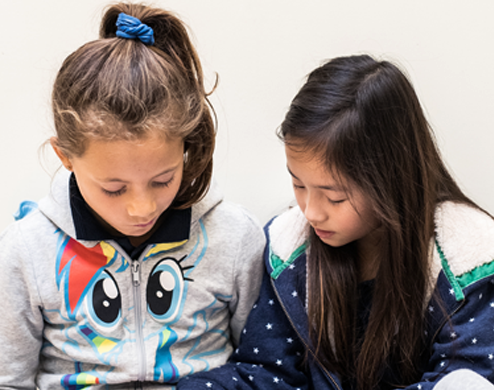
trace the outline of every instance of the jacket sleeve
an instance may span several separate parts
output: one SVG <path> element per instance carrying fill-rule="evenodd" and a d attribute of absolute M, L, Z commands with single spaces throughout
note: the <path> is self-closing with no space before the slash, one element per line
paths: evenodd
<path fill-rule="evenodd" d="M 253 307 L 241 336 L 240 343 L 227 364 L 207 372 L 202 372 L 187 377 L 178 382 L 177 390 L 198 389 L 246 389 L 266 390 L 275 388 L 284 390 L 295 389 L 308 389 L 306 378 L 303 370 L 304 348 L 302 343 L 295 332 L 278 301 L 271 285 L 270 278 L 266 271 L 263 279 L 259 298 Z"/>
<path fill-rule="evenodd" d="M 0 344 L 1 348 L 0 359 L 0 389 L 35 389 L 35 378 L 39 363 L 39 356 L 42 344 L 43 320 L 40 308 L 40 301 L 33 269 L 26 260 L 31 256 L 26 247 L 26 243 L 22 237 L 19 225 L 15 224 L 0 236 L 0 265 L 2 272 L 0 272 Z"/>
<path fill-rule="evenodd" d="M 442 274 L 437 282 L 443 285 L 438 288 L 445 293 L 442 294 L 443 305 L 449 308 L 454 308 L 448 319 L 444 320 L 433 340 L 430 358 L 420 382 L 407 387 L 408 390 L 416 389 L 423 390 L 433 389 L 437 382 L 447 374 L 460 369 L 469 369 L 477 373 L 491 382 L 494 382 L 494 276 L 488 276 L 464 289 L 464 299 L 456 302 L 454 290 Z M 444 310 L 440 305 L 433 303 L 426 309 L 431 313 L 439 313 Z"/>
<path fill-rule="evenodd" d="M 234 267 L 233 273 L 234 297 L 229 303 L 229 309 L 231 313 L 230 325 L 231 335 L 234 347 L 238 346 L 242 330 L 244 327 L 251 309 L 259 294 L 263 271 L 263 261 L 262 257 L 266 239 L 260 225 L 248 215 L 244 215 L 242 226 L 237 226 L 238 230 L 243 232 L 233 257 Z"/>

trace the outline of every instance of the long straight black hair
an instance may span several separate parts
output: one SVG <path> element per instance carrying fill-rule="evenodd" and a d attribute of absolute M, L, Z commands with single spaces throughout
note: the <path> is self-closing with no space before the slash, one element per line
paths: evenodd
<path fill-rule="evenodd" d="M 379 245 L 379 268 L 375 279 L 371 310 L 365 334 L 359 337 L 356 323 L 358 296 L 358 253 L 353 243 L 336 249 L 323 243 L 312 230 L 310 240 L 309 267 L 309 323 L 314 325 L 310 332 L 319 360 L 325 365 L 357 385 L 357 389 L 373 389 L 383 386 L 382 377 L 391 365 L 400 376 L 393 385 L 404 385 L 420 378 L 420 361 L 424 348 L 424 304 L 429 277 L 429 251 L 434 232 L 434 212 L 438 203 L 448 200 L 477 206 L 461 191 L 442 161 L 432 133 L 411 83 L 395 65 L 386 61 L 377 61 L 367 55 L 334 58 L 313 71 L 293 101 L 280 128 L 279 135 L 289 147 L 311 152 L 322 161 L 330 172 L 336 172 L 348 182 L 367 196 L 372 208 L 382 223 L 384 236 Z"/>

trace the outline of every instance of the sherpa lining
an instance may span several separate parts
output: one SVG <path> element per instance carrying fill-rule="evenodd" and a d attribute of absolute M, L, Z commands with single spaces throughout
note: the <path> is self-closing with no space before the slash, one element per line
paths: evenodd
<path fill-rule="evenodd" d="M 451 202 L 445 202 L 436 209 L 435 218 L 437 251 L 440 255 L 442 266 L 455 291 L 457 299 L 463 298 L 462 289 L 471 284 L 483 278 L 494 274 L 494 220 L 487 214 L 468 205 Z"/>

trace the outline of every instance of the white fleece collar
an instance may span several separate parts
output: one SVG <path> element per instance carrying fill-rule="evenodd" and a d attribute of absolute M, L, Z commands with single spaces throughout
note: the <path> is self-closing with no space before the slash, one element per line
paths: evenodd
<path fill-rule="evenodd" d="M 489 216 L 483 212 L 465 204 L 460 204 L 452 202 L 445 202 L 437 207 L 435 215 L 436 239 L 446 258 L 450 269 L 455 276 L 460 276 L 478 267 L 491 262 L 494 260 L 494 220 Z"/>
<path fill-rule="evenodd" d="M 287 261 L 290 257 L 301 245 L 305 243 L 308 238 L 309 232 L 309 224 L 298 206 L 295 206 L 277 217 L 269 227 L 270 247 L 272 252 L 282 260 Z"/>

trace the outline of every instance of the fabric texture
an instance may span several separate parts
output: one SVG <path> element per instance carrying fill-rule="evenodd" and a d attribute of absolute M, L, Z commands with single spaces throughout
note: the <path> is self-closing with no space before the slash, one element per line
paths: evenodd
<path fill-rule="evenodd" d="M 434 390 L 494 390 L 494 385 L 490 382 L 484 378 L 473 371 L 464 369 L 460 369 L 448 374 L 442 379 L 440 380 L 434 388 Z"/>
<path fill-rule="evenodd" d="M 299 208 L 295 207 L 276 218 L 265 227 L 268 243 L 264 253 L 265 271 L 260 296 L 249 317 L 239 345 L 228 364 L 206 373 L 201 373 L 185 378 L 179 382 L 177 389 L 281 389 L 285 390 L 306 389 L 329 390 L 344 389 L 337 374 L 326 370 L 315 358 L 309 336 L 306 297 L 306 272 L 308 227 Z M 407 386 L 408 390 L 431 390 L 446 374 L 462 369 L 469 369 L 489 381 L 494 381 L 494 327 L 492 321 L 494 314 L 494 273 L 492 269 L 494 257 L 494 220 L 480 211 L 469 206 L 447 202 L 438 207 L 435 215 L 436 239 L 431 245 L 431 278 L 427 301 L 424 305 L 428 327 L 426 333 L 430 348 L 421 381 Z M 436 300 L 439 295 L 442 301 L 442 309 Z"/>
<path fill-rule="evenodd" d="M 132 39 L 138 39 L 142 42 L 147 45 L 154 45 L 154 30 L 145 24 L 144 24 L 138 19 L 132 16 L 128 15 L 124 13 L 120 13 L 117 19 L 116 25 L 117 27 L 116 35 L 121 38 Z"/>
<path fill-rule="evenodd" d="M 10 226 L 0 236 L 0 310 L 2 317 L 0 324 L 0 388 L 35 389 L 81 389 L 91 385 L 122 389 L 138 386 L 171 390 L 180 378 L 191 373 L 212 369 L 225 363 L 238 342 L 248 314 L 257 297 L 262 277 L 262 252 L 265 240 L 261 227 L 243 208 L 224 201 L 214 185 L 204 199 L 192 207 L 189 239 L 178 242 L 163 242 L 149 245 L 137 259 L 131 259 L 114 240 L 95 241 L 77 240 L 71 216 L 67 174 L 61 173 L 55 178 L 51 195 L 40 201 L 38 207 Z"/>

